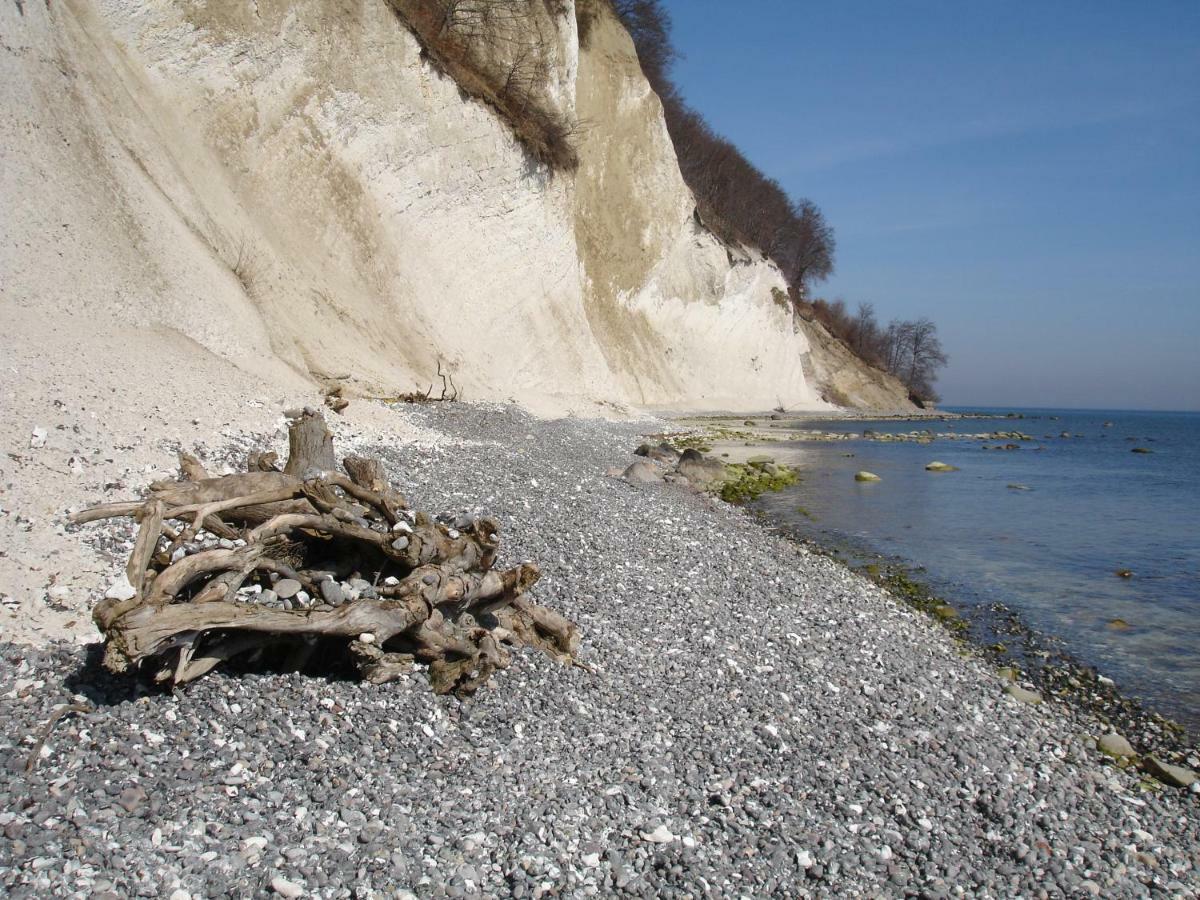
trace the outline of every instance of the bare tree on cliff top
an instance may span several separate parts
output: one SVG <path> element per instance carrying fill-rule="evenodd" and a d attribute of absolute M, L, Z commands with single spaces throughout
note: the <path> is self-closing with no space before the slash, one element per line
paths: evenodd
<path fill-rule="evenodd" d="M 833 271 L 835 242 L 833 232 L 818 207 L 806 198 L 792 204 L 787 218 L 779 224 L 777 236 L 771 247 L 766 248 L 768 253 L 780 266 L 790 283 L 803 295 L 812 282 L 826 279 Z"/>
<path fill-rule="evenodd" d="M 932 399 L 936 396 L 932 386 L 936 378 L 937 370 L 948 362 L 948 357 L 943 350 L 935 324 L 927 318 L 922 318 L 911 324 L 908 369 L 905 379 L 911 393 L 922 399 Z"/>

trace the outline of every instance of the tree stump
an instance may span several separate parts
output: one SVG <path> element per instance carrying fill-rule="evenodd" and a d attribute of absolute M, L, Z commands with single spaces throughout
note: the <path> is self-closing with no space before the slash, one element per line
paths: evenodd
<path fill-rule="evenodd" d="M 313 471 L 330 471 L 336 469 L 336 464 L 332 436 L 328 429 L 323 416 L 315 410 L 306 409 L 291 417 L 289 429 L 289 458 L 284 469 L 285 474 L 300 475 Z"/>
<path fill-rule="evenodd" d="M 77 523 L 126 516 L 141 523 L 126 571 L 135 595 L 125 600 L 104 599 L 92 612 L 105 640 L 105 665 L 113 672 L 150 671 L 158 682 L 182 686 L 227 663 L 254 657 L 295 669 L 307 666 L 326 671 L 351 664 L 365 681 L 380 684 L 400 678 L 416 661 L 430 665 L 430 682 L 438 693 L 471 694 L 512 660 L 507 648 L 531 645 L 564 662 L 574 662 L 579 642 L 578 628 L 559 614 L 531 603 L 525 595 L 541 575 L 531 562 L 501 572 L 493 568 L 499 544 L 497 523 L 488 518 L 442 522 L 410 509 L 403 495 L 389 483 L 380 460 L 348 457 L 338 471 L 331 436 L 321 414 L 310 409 L 292 417 L 289 427 L 289 459 L 280 472 L 274 454 L 252 453 L 245 473 L 210 477 L 196 458 L 182 454 L 180 480 L 152 483 L 146 500 L 98 506 L 72 516 Z"/>

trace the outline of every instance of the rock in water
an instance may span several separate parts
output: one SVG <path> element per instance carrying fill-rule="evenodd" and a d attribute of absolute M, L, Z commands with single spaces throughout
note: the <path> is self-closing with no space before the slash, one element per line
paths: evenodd
<path fill-rule="evenodd" d="M 925 471 L 936 472 L 949 472 L 958 471 L 958 468 L 952 465 L 939 461 L 933 461 L 925 466 Z"/>
<path fill-rule="evenodd" d="M 1186 788 L 1198 782 L 1197 773 L 1184 767 L 1165 763 L 1152 755 L 1144 760 L 1142 765 L 1146 772 L 1164 783 L 1175 787 Z"/>
<path fill-rule="evenodd" d="M 1114 732 L 1110 732 L 1100 738 L 1097 745 L 1101 752 L 1114 758 L 1131 757 L 1136 755 L 1135 750 L 1126 738 Z"/>
<path fill-rule="evenodd" d="M 860 471 L 855 474 L 855 480 L 859 482 L 877 482 L 882 480 L 879 475 L 863 470 L 865 471 Z"/>
<path fill-rule="evenodd" d="M 1039 693 L 1021 687 L 1015 684 L 1011 684 L 1006 687 L 1006 692 L 1015 699 L 1028 705 L 1040 705 L 1043 701 L 1042 697 Z"/>

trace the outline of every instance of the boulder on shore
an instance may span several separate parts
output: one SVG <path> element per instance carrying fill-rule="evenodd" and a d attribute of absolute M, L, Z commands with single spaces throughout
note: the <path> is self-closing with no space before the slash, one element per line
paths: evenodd
<path fill-rule="evenodd" d="M 668 443 L 664 442 L 656 446 L 644 442 L 635 451 L 635 455 L 646 457 L 670 465 L 675 465 L 680 458 L 680 452 Z"/>
<path fill-rule="evenodd" d="M 702 485 L 711 483 L 724 477 L 726 473 L 726 468 L 724 464 L 717 460 L 706 457 L 695 449 L 688 449 L 682 454 L 677 467 L 677 471 L 693 483 Z"/>
<path fill-rule="evenodd" d="M 1144 770 L 1155 778 L 1164 783 L 1175 787 L 1186 788 L 1197 782 L 1198 778 L 1197 773 L 1184 767 L 1166 763 L 1151 755 L 1144 759 L 1142 765 Z"/>
<path fill-rule="evenodd" d="M 1098 749 L 1107 755 L 1116 758 L 1132 757 L 1136 755 L 1135 750 L 1126 738 L 1113 731 L 1102 736 L 1097 743 Z"/>
<path fill-rule="evenodd" d="M 637 460 L 625 469 L 621 476 L 627 481 L 634 483 L 657 483 L 663 480 L 659 471 L 653 464 L 646 460 Z"/>

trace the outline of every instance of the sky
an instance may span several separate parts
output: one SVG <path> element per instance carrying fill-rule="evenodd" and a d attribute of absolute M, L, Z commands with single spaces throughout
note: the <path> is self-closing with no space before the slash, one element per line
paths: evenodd
<path fill-rule="evenodd" d="M 791 0 L 666 0 L 681 58 L 673 73 L 687 101 L 793 196 L 810 198 L 822 209 L 837 237 L 836 273 L 813 293 L 874 304 L 881 320 L 927 316 L 934 320 L 951 361 L 938 382 L 945 405 L 1168 409 L 1200 409 L 1200 1 L 1002 0 L 810 3 Z"/>

